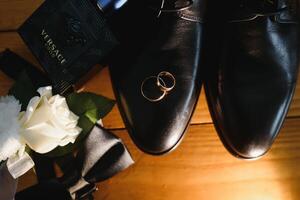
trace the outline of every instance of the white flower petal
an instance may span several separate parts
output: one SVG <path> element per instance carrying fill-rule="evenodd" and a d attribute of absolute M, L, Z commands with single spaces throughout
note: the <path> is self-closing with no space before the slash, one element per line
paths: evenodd
<path fill-rule="evenodd" d="M 3 161 L 16 154 L 23 146 L 16 137 L 12 136 L 13 137 L 8 138 L 4 141 L 1 141 L 0 152 L 0 161 Z"/>
<path fill-rule="evenodd" d="M 68 106 L 66 102 L 66 99 L 63 97 L 59 95 L 54 95 L 56 96 L 52 96 L 49 100 L 50 103 L 55 107 L 67 107 L 68 109 Z"/>
<path fill-rule="evenodd" d="M 33 97 L 30 101 L 27 107 L 27 109 L 25 115 L 24 114 L 20 120 L 21 125 L 22 124 L 26 124 L 30 119 L 35 111 L 41 100 L 39 97 Z"/>
<path fill-rule="evenodd" d="M 70 110 L 69 120 L 73 122 L 77 121 L 75 122 L 77 122 L 79 118 L 79 117 L 72 112 Z"/>
<path fill-rule="evenodd" d="M 6 109 L 10 111 L 9 112 L 10 114 L 15 116 L 18 115 L 21 109 L 21 106 L 18 100 L 13 96 L 3 96 L 5 97 L 0 97 L 0 104 L 6 108 Z M 2 111 L 5 111 L 1 109 L 2 112 L 5 113 Z"/>
<path fill-rule="evenodd" d="M 47 137 L 51 138 L 62 139 L 69 133 L 62 129 L 58 129 L 56 128 L 51 124 L 44 122 L 45 123 L 38 124 L 34 126 L 27 128 L 21 131 L 22 135 L 27 142 L 28 142 L 28 137 L 37 138 L 43 137 L 47 138 Z"/>
<path fill-rule="evenodd" d="M 74 143 L 76 139 L 82 130 L 77 126 L 79 117 L 74 114 L 70 110 L 64 97 L 58 95 L 52 96 L 52 87 L 45 87 L 38 90 L 41 96 L 33 98 L 25 114 L 20 114 L 20 117 L 24 123 L 22 125 L 22 136 L 30 148 L 39 153 L 46 153 L 52 150 L 58 146 L 64 146 L 70 143 Z"/>
<path fill-rule="evenodd" d="M 69 137 L 71 136 L 65 138 L 60 142 L 59 146 L 65 146 L 69 144 L 70 143 L 74 143 L 76 141 L 76 137 Z"/>
<path fill-rule="evenodd" d="M 75 128 L 77 125 L 79 117 L 74 114 L 74 113 L 70 111 L 66 102 L 65 98 L 60 97 L 60 96 L 57 95 L 53 98 L 51 98 L 51 108 L 53 116 L 51 117 L 53 117 L 51 121 L 55 124 L 55 126 L 59 127 L 63 129 L 68 129 Z"/>
<path fill-rule="evenodd" d="M 20 137 L 19 133 L 20 125 L 18 119 L 19 113 L 21 109 L 21 106 L 17 100 L 12 96 L 8 96 L 4 97 L 0 97 L 0 161 L 6 160 L 10 157 L 15 155 L 22 147 L 22 143 L 20 141 Z"/>
<path fill-rule="evenodd" d="M 29 120 L 25 123 L 23 127 L 30 127 L 44 122 L 51 121 L 52 117 L 52 114 L 50 106 L 48 103 L 46 98 L 42 98 L 40 104 L 31 115 Z"/>
<path fill-rule="evenodd" d="M 41 97 L 45 96 L 45 97 L 49 99 L 52 95 L 52 87 L 50 86 L 45 86 L 47 87 L 42 87 L 37 90 Z"/>
<path fill-rule="evenodd" d="M 51 131 L 55 131 L 50 127 L 46 125 L 45 126 L 41 126 L 34 128 L 36 129 L 23 130 L 22 134 L 25 140 L 26 140 L 26 144 L 32 149 L 37 152 L 42 154 L 47 153 L 51 151 L 59 145 L 62 138 L 55 137 L 51 137 Z M 43 131 L 45 132 L 40 132 Z"/>
<path fill-rule="evenodd" d="M 77 137 L 82 131 L 83 130 L 79 127 L 74 127 L 76 128 L 68 129 L 65 131 L 69 133 L 67 134 L 70 136 L 76 136 Z"/>

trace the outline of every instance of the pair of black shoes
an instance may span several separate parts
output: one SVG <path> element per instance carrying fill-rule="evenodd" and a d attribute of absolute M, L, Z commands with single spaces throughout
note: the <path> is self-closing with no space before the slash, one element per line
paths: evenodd
<path fill-rule="evenodd" d="M 294 0 L 232 0 L 228 1 L 188 0 L 149 0 L 147 1 L 131 1 L 124 10 L 116 16 L 118 26 L 111 28 L 117 33 L 122 45 L 115 51 L 119 58 L 110 63 L 111 76 L 120 111 L 130 135 L 137 146 L 146 153 L 158 155 L 166 153 L 174 149 L 181 141 L 190 121 L 200 93 L 202 84 L 204 85 L 211 114 L 218 133 L 226 148 L 235 156 L 247 159 L 257 158 L 265 154 L 272 144 L 280 129 L 288 110 L 295 89 L 299 62 L 298 1 Z"/>

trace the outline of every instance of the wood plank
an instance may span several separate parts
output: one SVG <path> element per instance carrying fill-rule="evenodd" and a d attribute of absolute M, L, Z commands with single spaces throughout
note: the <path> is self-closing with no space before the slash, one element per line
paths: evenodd
<path fill-rule="evenodd" d="M 197 199 L 224 200 L 225 199 L 236 200 L 271 199 L 269 200 L 291 199 L 299 199 L 300 193 L 300 173 L 299 169 L 300 155 L 300 119 L 291 119 L 286 122 L 282 131 L 278 139 L 270 152 L 266 156 L 259 160 L 253 161 L 247 161 L 239 160 L 229 155 L 223 147 L 214 130 L 212 125 L 195 125 L 191 127 L 185 139 L 178 149 L 166 156 L 160 157 L 154 157 L 143 154 L 136 149 L 126 134 L 122 131 L 117 134 L 124 139 L 137 163 L 128 170 L 100 185 L 100 189 L 97 193 L 97 199 L 116 200 L 121 198 L 126 199 L 161 200 L 178 199 L 182 200 Z"/>
<path fill-rule="evenodd" d="M 258 160 L 250 161 L 239 160 L 230 155 L 223 147 L 215 132 L 214 128 L 211 124 L 203 125 L 195 125 L 191 126 L 185 138 L 180 146 L 174 151 L 166 156 L 156 157 L 145 155 L 136 148 L 124 130 L 114 132 L 120 136 L 128 147 L 136 163 L 132 167 L 109 180 L 99 184 L 99 190 L 96 194 L 96 199 L 116 200 L 120 199 L 125 200 L 139 199 L 148 200 L 167 200 L 171 199 L 178 200 L 202 199 L 217 200 L 251 200 L 255 199 L 274 200 L 294 200 L 299 198 L 300 194 L 300 173 L 299 169 L 300 155 L 300 119 L 288 119 L 284 125 L 283 129 L 270 152 L 264 157 Z M 31 173 L 21 178 L 21 184 L 29 185 L 35 182 Z"/>
<path fill-rule="evenodd" d="M 293 103 L 291 105 L 288 115 L 288 117 L 298 117 L 300 113 L 300 71 L 299 73 L 297 85 L 295 92 L 294 98 L 293 99 Z"/>
<path fill-rule="evenodd" d="M 0 31 L 11 30 L 16 30 L 33 12 L 33 11 L 37 9 L 39 5 L 44 1 L 40 0 L 33 0 L 29 1 L 19 0 L 1 0 L 0 3 Z"/>
<path fill-rule="evenodd" d="M 113 92 L 108 69 L 106 67 L 103 71 L 94 70 L 95 74 L 90 77 L 90 79 L 79 89 L 83 91 L 88 91 L 103 95 L 111 98 L 115 98 Z M 36 60 L 29 50 L 25 45 L 17 33 L 10 32 L 8 33 L 0 33 L 0 52 L 4 50 L 5 48 L 9 48 L 30 61 L 31 62 L 36 65 L 39 66 L 38 62 Z M 212 121 L 209 113 L 207 104 L 205 98 L 204 92 L 202 92 L 200 96 L 198 104 L 195 112 L 191 122 L 192 124 L 211 123 Z M 104 119 L 104 123 L 106 128 L 115 129 L 125 128 L 119 112 L 116 106 L 110 114 Z M 300 116 L 300 81 L 298 83 L 294 99 L 288 116 L 291 117 L 295 117 Z M 0 74 L 0 91 L 7 91 L 11 85 L 9 83 L 9 79 L 7 82 L 3 74 Z M 299 75 L 300 78 L 300 72 Z"/>
<path fill-rule="evenodd" d="M 19 33 L 13 32 L 3 32 L 1 33 L 0 34 L 0 52 L 1 52 L 8 48 L 25 58 L 30 62 L 38 66 L 38 62 L 37 61 L 32 54 L 23 41 L 18 34 Z"/>

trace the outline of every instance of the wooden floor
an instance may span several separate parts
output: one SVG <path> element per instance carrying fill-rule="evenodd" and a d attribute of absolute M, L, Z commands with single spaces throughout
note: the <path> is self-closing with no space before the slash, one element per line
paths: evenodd
<path fill-rule="evenodd" d="M 212 125 L 204 95 L 202 94 L 190 127 L 181 145 L 170 154 L 160 157 L 145 155 L 136 148 L 128 136 L 117 108 L 112 111 L 104 120 L 105 127 L 110 129 L 124 140 L 136 162 L 134 166 L 111 179 L 99 184 L 99 190 L 95 195 L 97 200 L 193 200 L 197 199 L 218 200 L 296 200 L 300 199 L 300 85 L 299 83 L 288 117 L 280 134 L 270 152 L 260 160 L 252 161 L 239 160 L 231 156 L 223 147 Z M 26 58 L 34 64 L 39 65 L 15 31 L 22 22 L 41 4 L 42 0 L 0 0 L 0 51 L 9 48 Z M 87 91 L 92 91 L 113 98 L 108 69 L 98 72 L 81 88 Z M 19 190 L 36 183 L 34 172 L 31 171 L 20 179 Z M 13 82 L 0 72 L 0 96 L 5 94 Z"/>

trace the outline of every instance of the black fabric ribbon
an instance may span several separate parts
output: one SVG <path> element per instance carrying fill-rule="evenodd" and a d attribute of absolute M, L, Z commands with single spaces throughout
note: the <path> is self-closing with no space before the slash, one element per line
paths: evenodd
<path fill-rule="evenodd" d="M 96 190 L 95 184 L 109 178 L 133 164 L 134 162 L 125 146 L 120 139 L 97 124 L 87 137 L 84 143 L 83 148 L 79 150 L 76 156 L 70 155 L 56 160 L 65 174 L 59 178 L 53 177 L 53 165 L 52 161 L 36 154 L 34 160 L 38 168 L 37 173 L 38 177 L 42 176 L 44 178 L 39 178 L 39 183 L 16 194 L 15 199 L 18 200 L 41 199 L 46 200 L 63 200 L 74 199 L 79 200 L 88 199 L 92 199 L 92 192 Z M 25 60 L 9 50 L 5 50 L 0 56 L 0 69 L 10 77 L 16 80 L 24 69 L 37 87 L 49 85 L 49 79 L 42 73 Z M 47 176 L 48 172 L 51 174 Z M 3 191 L 1 186 L 0 190 Z"/>
<path fill-rule="evenodd" d="M 14 179 L 9 172 L 5 164 L 2 164 L 0 167 L 0 199 L 3 200 L 12 200 L 16 191 L 17 185 L 17 180 Z"/>
<path fill-rule="evenodd" d="M 8 76 L 14 80 L 17 80 L 22 72 L 24 71 L 27 73 L 33 84 L 33 85 L 38 87 L 45 86 L 51 84 L 50 81 L 46 75 L 30 63 L 21 57 L 10 50 L 8 49 L 7 49 L 1 53 L 0 54 L 0 70 L 2 71 Z"/>
<path fill-rule="evenodd" d="M 83 150 L 78 153 L 75 159 L 75 166 L 74 170 L 70 171 L 61 178 L 47 181 L 38 184 L 18 193 L 15 198 L 17 200 L 39 199 L 48 200 L 52 200 L 87 199 L 91 198 L 91 192 L 96 190 L 95 184 L 109 178 L 133 164 L 133 161 L 128 151 L 119 138 L 115 136 L 106 130 L 99 126 L 95 126 L 85 141 Z"/>

